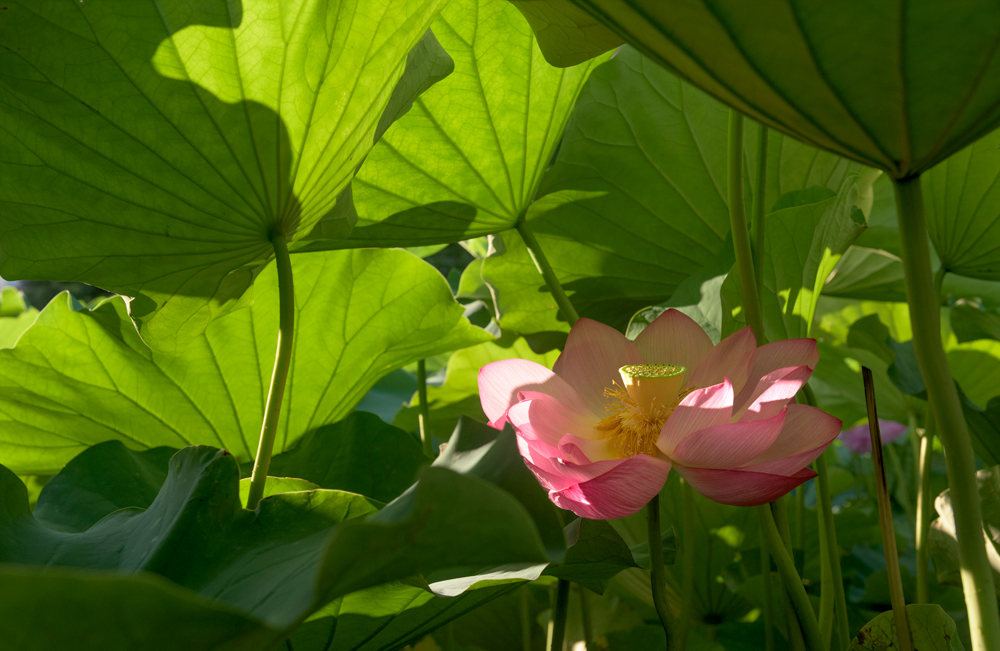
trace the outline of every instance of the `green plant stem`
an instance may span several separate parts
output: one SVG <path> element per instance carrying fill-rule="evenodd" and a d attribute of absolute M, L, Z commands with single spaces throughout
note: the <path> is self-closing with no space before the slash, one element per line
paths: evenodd
<path fill-rule="evenodd" d="M 556 594 L 552 617 L 549 624 L 547 646 L 547 651 L 563 651 L 564 639 L 568 614 L 568 606 L 570 590 L 570 583 L 568 580 L 558 579 L 556 587 Z"/>
<path fill-rule="evenodd" d="M 885 464 L 878 422 L 872 373 L 868 367 L 862 367 L 868 417 L 873 452 L 872 456 L 874 464 L 879 518 L 887 569 L 887 579 L 898 645 L 901 651 L 914 651 L 905 604 L 894 529 L 891 503 L 885 471 Z"/>
<path fill-rule="evenodd" d="M 826 460 L 827 451 L 824 451 L 815 461 L 814 467 L 818 475 L 816 479 L 818 516 L 822 523 L 821 533 L 826 539 L 826 557 L 830 567 L 838 635 L 844 645 L 850 640 L 849 631 L 850 631 L 842 571 L 840 561 L 840 550 L 836 534 Z M 802 389 L 806 404 L 813 407 L 818 407 L 816 395 L 807 383 Z"/>
<path fill-rule="evenodd" d="M 765 627 L 765 651 L 774 651 L 774 619 L 773 596 L 771 573 L 771 559 L 764 535 L 761 532 L 760 544 L 761 566 L 761 570 L 763 582 L 763 596 L 764 602 L 763 611 Z"/>
<path fill-rule="evenodd" d="M 819 628 L 826 648 L 830 649 L 830 640 L 833 628 L 834 608 L 834 600 L 832 571 L 825 529 L 825 522 L 821 510 L 817 508 L 818 534 L 820 557 L 821 581 L 821 592 L 819 610 Z"/>
<path fill-rule="evenodd" d="M 525 583 L 520 589 L 520 606 L 519 610 L 522 642 L 522 651 L 532 651 L 533 628 L 530 613 L 530 602 L 529 583 Z"/>
<path fill-rule="evenodd" d="M 736 110 L 730 108 L 728 139 L 728 200 L 731 226 L 743 308 L 747 324 L 751 326 L 759 345 L 766 343 L 760 301 L 755 277 L 753 257 L 748 229 L 744 199 L 743 176 L 743 116 Z M 764 251 L 760 250 L 758 256 L 762 256 Z"/>
<path fill-rule="evenodd" d="M 276 356 L 265 409 L 259 444 L 251 476 L 251 483 L 247 500 L 247 508 L 251 510 L 255 509 L 263 496 L 275 438 L 278 426 L 287 376 L 291 361 L 295 314 L 294 290 L 292 268 L 286 239 L 283 234 L 273 234 L 271 240 L 275 253 L 279 291 L 279 326 Z"/>
<path fill-rule="evenodd" d="M 763 294 L 763 265 L 765 242 L 766 183 L 767 171 L 768 139 L 769 129 L 763 124 L 758 124 L 758 135 L 756 169 L 756 177 L 757 183 L 754 198 L 753 213 L 751 225 L 753 241 L 753 256 L 756 285 L 758 296 Z"/>
<path fill-rule="evenodd" d="M 801 580 L 796 570 L 791 556 L 786 548 L 778 531 L 770 505 L 756 506 L 761 529 L 792 603 L 808 649 L 812 651 L 825 651 L 818 623 Z"/>
<path fill-rule="evenodd" d="M 662 544 L 659 502 L 659 495 L 655 495 L 646 506 L 647 521 L 648 545 L 650 560 L 651 588 L 654 605 L 661 622 L 666 638 L 666 648 L 670 649 L 673 630 L 670 612 L 666 595 L 666 577 Z"/>
<path fill-rule="evenodd" d="M 422 359 L 417 362 L 417 383 L 419 403 L 418 423 L 420 436 L 424 454 L 427 458 L 434 459 L 432 441 L 429 429 L 429 408 L 427 396 L 427 377 L 425 360 Z"/>
<path fill-rule="evenodd" d="M 920 176 L 895 182 L 902 259 L 915 352 L 945 452 L 957 534 L 960 569 L 968 614 L 973 651 L 1000 650 L 1000 617 L 991 569 L 983 540 L 982 515 L 975 474 L 975 460 L 968 431 L 957 392 L 940 337 L 940 297 L 934 290 Z"/>
<path fill-rule="evenodd" d="M 786 585 L 782 581 L 782 601 L 788 626 L 789 640 L 792 651 L 803 651 L 805 647 L 803 633 Z M 794 558 L 794 550 L 791 539 L 787 510 L 784 496 L 770 503 L 773 518 L 779 532 L 779 536 L 793 563 L 793 568 L 795 567 Z"/>
<path fill-rule="evenodd" d="M 924 434 L 921 438 L 919 451 L 918 472 L 919 481 L 917 497 L 915 535 L 915 542 L 917 553 L 917 603 L 925 604 L 930 603 L 929 586 L 929 551 L 928 540 L 930 525 L 933 515 L 932 497 L 930 484 L 934 434 L 936 426 L 932 411 L 928 410 Z"/>
<path fill-rule="evenodd" d="M 796 490 L 795 494 L 796 516 L 796 535 L 793 549 L 801 550 L 804 559 L 800 562 L 804 564 L 805 516 L 805 490 L 804 486 L 799 486 Z M 802 569 L 799 562 L 795 562 L 797 568 L 801 573 Z"/>
<path fill-rule="evenodd" d="M 542 275 L 550 292 L 555 300 L 562 314 L 571 326 L 579 320 L 579 316 L 562 287 L 553 269 L 533 233 L 527 224 L 523 214 L 518 221 L 516 227 L 524 242 L 537 268 Z"/>
<path fill-rule="evenodd" d="M 840 552 L 834 524 L 831 498 L 826 461 L 826 451 L 817 458 L 815 468 L 818 474 L 817 483 L 818 490 L 819 514 L 824 525 L 822 532 L 826 539 L 826 547 L 827 559 L 832 573 L 831 577 L 838 634 L 841 641 L 845 642 L 850 639 L 845 589 L 840 561 Z"/>
<path fill-rule="evenodd" d="M 581 620 L 584 638 L 583 641 L 584 651 L 589 650 L 593 635 L 592 624 L 590 608 L 587 595 L 587 589 L 577 584 L 580 599 L 581 613 Z"/>
<path fill-rule="evenodd" d="M 683 571 L 680 620 L 677 627 L 676 641 L 678 651 L 682 651 L 686 648 L 688 631 L 690 626 L 693 601 L 695 578 L 695 511 L 693 495 L 693 490 L 687 482 L 681 480 L 683 505 L 682 518 L 682 552 Z"/>

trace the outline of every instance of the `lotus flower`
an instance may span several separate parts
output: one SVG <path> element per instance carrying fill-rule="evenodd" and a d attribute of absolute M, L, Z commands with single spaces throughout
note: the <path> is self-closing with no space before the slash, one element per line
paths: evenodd
<path fill-rule="evenodd" d="M 866 422 L 843 431 L 838 438 L 849 451 L 856 455 L 872 452 L 872 447 L 869 426 Z M 881 440 L 883 446 L 896 440 L 907 430 L 906 426 L 896 421 L 886 420 L 878 419 Z"/>
<path fill-rule="evenodd" d="M 696 322 L 673 308 L 656 319 L 632 342 L 613 328 L 582 318 L 572 327 L 564 351 L 551 370 L 528 360 L 512 359 L 489 363 L 479 371 L 481 404 L 493 427 L 514 426 L 523 458 L 556 505 L 589 519 L 613 519 L 636 513 L 662 489 L 672 466 L 699 493 L 724 504 L 747 506 L 770 502 L 816 475 L 807 467 L 838 435 L 842 422 L 815 408 L 792 403 L 794 395 L 808 379 L 819 358 L 814 339 L 781 340 L 758 348 L 752 331 L 746 327 L 715 345 Z"/>

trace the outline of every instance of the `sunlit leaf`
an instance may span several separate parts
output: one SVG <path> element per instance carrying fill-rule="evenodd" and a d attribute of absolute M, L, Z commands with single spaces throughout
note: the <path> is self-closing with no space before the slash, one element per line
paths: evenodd
<path fill-rule="evenodd" d="M 0 189 L 4 215 L 0 236 L 4 254 L 0 267 L 4 277 L 83 281 L 131 297 L 129 312 L 148 344 L 161 351 L 178 352 L 214 319 L 246 302 L 243 297 L 257 273 L 272 256 L 271 233 L 281 232 L 295 244 L 350 213 L 337 199 L 368 150 L 407 57 L 443 4 L 442 0 L 382 0 L 375 2 L 301 0 L 293 5 L 256 0 L 241 3 L 105 0 L 81 3 L 9 2 L 0 21 L 0 172 L 5 180 Z"/>
<path fill-rule="evenodd" d="M 950 272 L 966 276 L 990 280 L 1000 280 L 1000 179 L 1000 133 L 994 132 L 982 138 L 930 170 L 922 179 L 928 230 L 942 266 Z"/>
<path fill-rule="evenodd" d="M 910 604 L 905 607 L 911 634 L 912 648 L 924 651 L 965 651 L 954 622 L 939 604 Z M 901 646 L 898 640 L 893 611 L 889 610 L 879 615 L 863 627 L 847 649 L 847 651 L 880 651 Z"/>
<path fill-rule="evenodd" d="M 455 61 L 455 72 L 415 101 L 412 108 L 383 138 L 371 152 L 352 185 L 359 216 L 349 246 L 407 246 L 454 242 L 513 227 L 532 201 L 542 175 L 551 160 L 577 96 L 595 61 L 565 70 L 547 65 L 524 18 L 505 0 L 455 0 L 449 3 L 432 27 L 439 42 Z"/>
<path fill-rule="evenodd" d="M 278 318 L 277 281 L 272 264 L 257 279 L 254 305 L 216 321 L 179 356 L 160 355 L 145 346 L 129 323 L 122 299 L 112 299 L 92 311 L 73 312 L 65 296 L 53 300 L 13 349 L 0 351 L 0 460 L 21 473 L 52 473 L 89 445 L 117 438 L 134 449 L 202 443 L 225 447 L 241 461 L 254 459 L 272 370 Z M 489 340 L 492 336 L 469 324 L 438 271 L 404 251 L 358 250 L 293 256 L 297 314 L 293 358 L 275 445 L 276 452 L 290 448 L 304 434 L 345 417 L 381 376 L 418 359 Z"/>

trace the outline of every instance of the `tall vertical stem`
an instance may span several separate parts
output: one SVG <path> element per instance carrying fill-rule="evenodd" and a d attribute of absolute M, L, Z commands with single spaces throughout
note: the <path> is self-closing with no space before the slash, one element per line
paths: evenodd
<path fill-rule="evenodd" d="M 810 651 L 821 651 L 825 650 L 819 627 L 804 587 L 796 570 L 791 556 L 788 552 L 777 529 L 770 505 L 766 504 L 756 507 L 760 523 L 761 529 L 787 590 L 805 639 L 807 647 Z"/>
<path fill-rule="evenodd" d="M 828 552 L 828 541 L 825 530 L 825 522 L 821 510 L 817 508 L 818 531 L 821 574 L 821 593 L 819 609 L 819 625 L 821 634 L 827 649 L 830 649 L 830 640 L 833 628 L 834 610 L 834 598 L 832 569 L 830 563 L 830 556 Z"/>
<path fill-rule="evenodd" d="M 757 183 L 754 199 L 754 210 L 751 225 L 753 240 L 753 249 L 754 270 L 758 295 L 763 294 L 763 265 L 765 242 L 766 181 L 768 146 L 768 128 L 760 122 L 758 134 L 756 169 Z"/>
<path fill-rule="evenodd" d="M 593 639 L 593 631 L 590 607 L 587 594 L 587 589 L 578 584 L 577 586 L 580 599 L 581 613 L 581 621 L 584 639 L 583 641 L 584 651 L 588 651 L 591 647 L 591 642 Z"/>
<path fill-rule="evenodd" d="M 827 541 L 826 547 L 827 559 L 831 569 L 835 611 L 839 637 L 843 642 L 849 640 L 849 625 L 846 602 L 846 597 L 840 561 L 840 551 L 833 519 L 832 503 L 828 480 L 828 474 L 825 456 L 825 452 L 816 459 L 815 468 L 819 476 L 817 480 L 820 518 L 822 517 L 824 525 L 823 532 Z"/>
<path fill-rule="evenodd" d="M 928 540 L 930 525 L 933 515 L 932 497 L 930 484 L 934 434 L 936 426 L 932 410 L 928 410 L 924 432 L 920 442 L 918 468 L 919 483 L 918 487 L 916 511 L 915 544 L 917 552 L 917 603 L 925 604 L 930 603 L 929 586 L 929 551 Z"/>
<path fill-rule="evenodd" d="M 887 570 L 887 579 L 898 645 L 901 651 L 914 651 L 906 609 L 895 537 L 891 503 L 886 477 L 883 452 L 877 416 L 873 377 L 870 369 L 862 366 L 862 371 L 871 439 L 872 444 L 879 517 Z"/>
<path fill-rule="evenodd" d="M 522 651 L 532 651 L 533 625 L 530 614 L 530 602 L 529 583 L 525 583 L 520 589 L 520 606 L 519 610 L 522 642 Z"/>
<path fill-rule="evenodd" d="M 247 509 L 255 509 L 263 496 L 275 438 L 277 432 L 285 386 L 292 355 L 292 351 L 295 311 L 293 277 L 291 263 L 285 235 L 276 233 L 270 237 L 275 253 L 279 292 L 279 326 L 276 356 L 264 416 L 258 449 L 252 473 L 247 505 Z"/>
<path fill-rule="evenodd" d="M 695 578 L 695 512 L 693 494 L 693 488 L 685 481 L 681 479 L 683 504 L 682 521 L 683 527 L 681 549 L 683 565 L 683 572 L 680 620 L 677 627 L 677 651 L 682 651 L 686 648 L 687 636 L 691 621 Z"/>
<path fill-rule="evenodd" d="M 739 274 L 740 292 L 747 324 L 751 326 L 756 337 L 758 345 L 766 344 L 760 301 L 755 277 L 753 257 L 749 235 L 744 198 L 743 177 L 743 139 L 744 127 L 743 116 L 736 110 L 730 108 L 728 140 L 728 201 L 736 264 Z M 762 256 L 762 251 L 758 251 L 758 256 Z"/>
<path fill-rule="evenodd" d="M 672 620 L 667 601 L 666 592 L 666 583 L 660 519 L 659 495 L 655 495 L 646 506 L 648 541 L 651 569 L 651 588 L 655 608 L 666 636 L 666 649 L 671 648 Z"/>
<path fill-rule="evenodd" d="M 921 184 L 919 176 L 895 182 L 902 259 L 916 356 L 926 387 L 931 409 L 935 415 L 946 456 L 949 483 L 954 509 L 960 568 L 968 613 L 973 651 L 1000 650 L 1000 619 L 991 568 L 983 541 L 982 516 L 975 474 L 975 460 L 960 401 L 941 341 L 940 328 L 940 298 L 934 290 Z"/>
<path fill-rule="evenodd" d="M 822 521 L 821 533 L 826 539 L 826 561 L 830 567 L 838 634 L 843 644 L 850 640 L 845 590 L 840 561 L 840 551 L 833 519 L 832 500 L 829 485 L 826 458 L 827 452 L 825 451 L 814 461 L 814 468 L 818 475 L 816 479 L 818 516 Z M 818 402 L 812 389 L 807 383 L 803 388 L 803 395 L 808 405 L 816 407 Z"/>
<path fill-rule="evenodd" d="M 526 221 L 523 215 L 518 221 L 516 227 L 524 242 L 536 266 L 543 277 L 561 312 L 571 327 L 578 320 L 579 316 L 562 287 L 551 265 Z"/>
<path fill-rule="evenodd" d="M 433 459 L 434 457 L 431 436 L 429 430 L 429 408 L 427 394 L 427 383 L 426 364 L 424 359 L 417 361 L 417 382 L 419 403 L 418 424 L 422 447 L 425 457 Z"/>
<path fill-rule="evenodd" d="M 563 651 L 565 633 L 568 614 L 568 606 L 570 590 L 570 581 L 563 579 L 557 580 L 555 601 L 548 631 L 547 651 Z"/>
<path fill-rule="evenodd" d="M 761 566 L 763 582 L 763 595 L 764 605 L 763 609 L 765 628 L 765 651 L 774 651 L 774 622 L 773 589 L 771 567 L 771 558 L 764 535 L 761 533 L 760 544 Z"/>

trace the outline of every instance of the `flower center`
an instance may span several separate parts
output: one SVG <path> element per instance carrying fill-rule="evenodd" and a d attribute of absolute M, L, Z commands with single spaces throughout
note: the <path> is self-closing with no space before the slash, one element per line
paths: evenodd
<path fill-rule="evenodd" d="M 623 384 L 605 389 L 605 396 L 616 400 L 605 407 L 610 414 L 595 426 L 625 458 L 640 454 L 656 456 L 657 452 L 656 443 L 665 422 L 683 397 L 692 391 L 693 387 L 684 389 L 685 367 L 667 364 L 642 364 L 625 366 L 620 369 Z"/>

